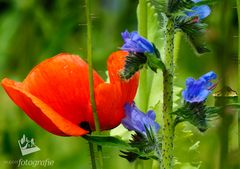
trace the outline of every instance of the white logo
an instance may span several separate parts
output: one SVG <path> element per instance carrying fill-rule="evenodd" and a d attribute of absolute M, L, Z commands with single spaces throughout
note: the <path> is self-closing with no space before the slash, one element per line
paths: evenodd
<path fill-rule="evenodd" d="M 35 145 L 34 140 L 32 137 L 30 141 L 24 134 L 23 137 L 19 140 L 18 141 L 19 146 L 22 154 L 23 156 L 29 154 L 36 152 L 40 150 L 40 148 Z"/>

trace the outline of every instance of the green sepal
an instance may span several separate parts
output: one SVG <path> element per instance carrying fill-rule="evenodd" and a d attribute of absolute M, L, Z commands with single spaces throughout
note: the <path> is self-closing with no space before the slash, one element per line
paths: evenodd
<path fill-rule="evenodd" d="M 157 71 L 157 69 L 161 69 L 161 70 L 165 68 L 163 67 L 165 67 L 163 62 L 158 58 L 157 58 L 155 54 L 146 54 L 147 58 L 147 63 L 148 65 L 151 69 L 152 70 L 156 73 Z"/>
<path fill-rule="evenodd" d="M 120 156 L 126 159 L 130 162 L 132 162 L 136 160 L 138 158 L 143 160 L 152 159 L 159 160 L 158 157 L 156 150 L 160 148 L 160 144 L 159 144 L 155 134 L 151 127 L 149 130 L 145 125 L 146 135 L 144 135 L 140 133 L 133 134 L 129 144 L 130 144 L 132 148 L 137 148 L 132 150 L 128 149 L 127 151 L 121 151 L 122 154 Z"/>
<path fill-rule="evenodd" d="M 193 125 L 199 129 L 199 131 L 203 132 L 207 130 L 208 128 L 208 121 L 209 121 L 213 118 L 218 117 L 218 115 L 220 111 L 221 108 L 219 107 L 209 107 L 205 105 L 204 106 L 204 102 L 199 102 L 201 103 L 185 103 L 184 106 L 180 108 L 174 112 L 172 113 L 175 114 L 177 116 L 175 121 L 175 125 L 176 125 L 181 122 L 186 121 L 190 122 Z"/>
<path fill-rule="evenodd" d="M 172 14 L 173 13 L 178 13 L 179 11 L 183 11 L 183 10 L 192 8 L 195 4 L 192 0 L 169 0 L 168 3 L 168 13 Z"/>
<path fill-rule="evenodd" d="M 165 67 L 164 63 L 162 62 L 160 53 L 154 44 L 153 45 L 154 49 L 154 53 L 145 53 L 145 54 L 147 58 L 147 63 L 148 65 L 151 69 L 152 70 L 156 73 L 157 71 L 157 69 L 159 69 L 163 70 Z"/>
<path fill-rule="evenodd" d="M 187 38 L 191 44 L 198 54 L 202 54 L 210 51 L 207 49 L 204 37 L 206 31 L 207 25 L 207 24 L 199 22 L 194 22 L 194 19 L 196 19 L 196 17 L 184 17 L 180 16 L 175 18 L 175 29 L 177 30 L 179 29 L 186 34 Z"/>
<path fill-rule="evenodd" d="M 147 60 L 146 56 L 142 53 L 139 53 L 129 52 L 128 56 L 126 58 L 124 68 L 120 71 L 120 75 L 123 80 L 127 80 L 131 78 L 134 74 L 142 68 L 143 68 L 144 64 L 146 64 Z"/>

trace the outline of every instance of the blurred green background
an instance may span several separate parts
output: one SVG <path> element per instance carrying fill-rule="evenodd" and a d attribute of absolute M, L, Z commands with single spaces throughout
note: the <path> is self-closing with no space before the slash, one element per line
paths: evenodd
<path fill-rule="evenodd" d="M 86 56 L 86 33 L 84 1 L 82 0 L 7 0 L 0 0 L 0 79 L 7 77 L 18 81 L 22 81 L 33 67 L 41 61 L 62 52 L 78 54 L 84 59 Z M 81 138 L 71 137 L 59 137 L 46 132 L 29 119 L 8 97 L 1 87 L 0 90 L 0 169 L 10 169 L 19 168 L 17 165 L 9 164 L 9 160 L 27 159 L 30 160 L 54 160 L 54 165 L 45 167 L 37 166 L 35 168 L 52 168 L 61 169 L 65 168 L 78 169 L 86 169 L 91 168 L 87 142 Z M 225 1 L 227 0 L 212 5 L 212 14 L 207 20 L 209 27 L 207 34 L 208 45 L 212 52 L 197 57 L 186 38 L 182 37 L 179 49 L 179 57 L 177 61 L 176 72 L 176 85 L 183 88 L 185 84 L 185 79 L 190 76 L 197 78 L 208 71 L 213 70 L 219 74 L 221 79 L 226 79 L 225 84 L 229 86 L 234 90 L 238 90 L 237 80 L 238 50 L 238 25 L 235 1 Z M 136 11 L 138 0 L 98 0 L 92 1 L 93 23 L 93 41 L 94 67 L 104 79 L 106 76 L 106 60 L 110 53 L 119 49 L 123 43 L 121 38 L 120 33 L 126 29 L 130 31 L 137 30 L 137 20 Z M 190 133 L 188 137 L 182 137 L 181 132 L 176 134 L 176 140 L 175 153 L 181 165 L 177 165 L 176 168 L 189 169 L 197 168 L 201 163 L 201 169 L 216 169 L 220 167 L 221 126 L 224 122 L 220 119 L 212 124 L 212 128 L 205 133 L 201 133 L 187 123 L 185 126 L 179 126 L 179 131 L 187 128 L 193 130 L 194 136 Z M 229 157 L 230 161 L 229 168 L 239 169 L 238 138 L 238 128 L 237 123 L 238 119 L 235 119 L 235 123 L 231 123 L 229 129 Z M 119 151 L 116 149 L 104 148 L 104 160 L 105 168 L 113 169 L 128 168 L 134 168 L 135 164 L 126 162 L 126 160 L 119 157 Z M 25 156 L 21 155 L 17 141 L 21 138 L 23 134 L 34 139 L 36 144 L 42 151 Z M 208 103 L 214 105 L 214 98 L 210 97 Z M 145 162 L 144 166 L 150 166 L 151 160 Z M 30 166 L 22 166 L 22 168 L 33 168 Z M 217 90 L 221 88 L 220 84 Z"/>

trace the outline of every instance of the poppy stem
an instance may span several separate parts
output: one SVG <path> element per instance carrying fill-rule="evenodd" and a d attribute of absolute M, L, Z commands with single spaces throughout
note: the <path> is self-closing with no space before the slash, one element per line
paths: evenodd
<path fill-rule="evenodd" d="M 95 100 L 94 95 L 94 88 L 93 73 L 93 69 L 92 54 L 93 56 L 92 47 L 92 26 L 90 12 L 90 0 L 85 0 L 86 6 L 86 10 L 87 28 L 87 51 L 88 69 L 89 82 L 90 94 L 90 98 L 93 114 L 95 126 L 96 131 L 99 132 L 100 132 L 100 127 L 98 115 L 97 113 Z"/>
<path fill-rule="evenodd" d="M 95 158 L 94 147 L 93 143 L 89 142 L 88 141 L 89 146 L 90 154 L 91 159 L 92 169 L 97 169 L 96 164 Z"/>
<path fill-rule="evenodd" d="M 164 88 L 163 95 L 163 128 L 162 153 L 162 157 L 161 168 L 166 169 L 172 169 L 173 165 L 173 150 L 174 128 L 174 120 L 172 114 L 171 115 L 173 108 L 173 88 L 174 66 L 174 22 L 172 18 L 168 18 L 166 27 L 165 38 L 165 64 L 166 68 L 163 71 L 163 84 Z"/>
<path fill-rule="evenodd" d="M 94 94 L 94 87 L 93 70 L 92 55 L 93 57 L 92 46 L 92 30 L 91 15 L 90 11 L 91 7 L 90 1 L 92 0 L 85 0 L 86 8 L 86 13 L 87 31 L 87 51 L 88 69 L 89 82 L 90 96 L 90 101 L 91 103 L 94 120 L 95 128 L 97 133 L 99 134 L 100 132 L 100 125 L 98 116 L 96 108 L 96 106 Z M 98 166 L 100 169 L 103 168 L 102 148 L 102 147 L 98 145 L 97 147 L 98 157 Z M 92 168 L 94 169 L 98 168 L 96 166 L 96 159 L 94 153 L 94 146 L 89 144 L 90 151 L 92 162 Z"/>

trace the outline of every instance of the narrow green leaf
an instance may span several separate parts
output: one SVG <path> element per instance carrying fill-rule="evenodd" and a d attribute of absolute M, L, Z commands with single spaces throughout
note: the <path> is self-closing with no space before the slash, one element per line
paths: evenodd
<path fill-rule="evenodd" d="M 94 135 L 93 136 L 89 135 L 86 135 L 82 137 L 84 138 L 90 142 L 94 143 L 98 145 L 110 147 L 114 147 L 122 149 L 133 149 L 128 143 L 115 137 L 110 136 Z"/>

